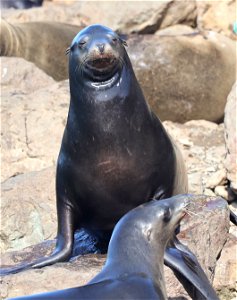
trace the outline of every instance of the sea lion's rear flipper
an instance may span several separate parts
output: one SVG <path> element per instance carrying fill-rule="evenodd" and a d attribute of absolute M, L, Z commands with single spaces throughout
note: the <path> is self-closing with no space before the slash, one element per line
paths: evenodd
<path fill-rule="evenodd" d="M 199 263 L 195 255 L 185 246 L 179 242 L 177 238 L 174 238 L 172 246 L 167 246 L 164 257 L 165 264 L 172 269 L 176 277 L 181 282 L 185 289 L 192 299 L 198 300 L 203 299 L 209 300 L 210 299 L 215 300 L 219 299 L 215 291 L 211 285 L 207 277 Z"/>

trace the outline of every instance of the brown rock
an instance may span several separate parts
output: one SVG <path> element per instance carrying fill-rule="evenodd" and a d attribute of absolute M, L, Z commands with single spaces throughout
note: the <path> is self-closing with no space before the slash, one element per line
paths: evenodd
<path fill-rule="evenodd" d="M 217 185 L 219 186 L 216 186 L 214 191 L 216 195 L 223 197 L 224 199 L 228 199 L 228 192 L 226 187 L 221 185 Z"/>
<path fill-rule="evenodd" d="M 30 94 L 23 94 L 3 95 L 2 100 L 2 181 L 17 174 L 32 171 L 38 171 L 54 164 L 57 158 L 67 115 L 69 102 L 69 90 L 68 81 L 54 84 L 47 88 L 40 89 Z"/>
<path fill-rule="evenodd" d="M 190 216 L 186 216 L 181 226 L 181 231 L 179 235 L 180 240 L 190 248 L 195 253 L 211 281 L 212 280 L 217 258 L 227 238 L 227 234 L 229 225 L 229 217 L 226 200 L 218 198 L 210 198 L 203 196 L 193 196 L 194 204 Z M 71 263 L 62 263 L 49 267 L 38 270 L 32 270 L 9 276 L 3 277 L 1 285 L 2 297 L 10 297 L 35 293 L 78 286 L 86 283 L 100 271 L 105 260 L 105 256 L 95 255 L 85 255 L 73 259 Z M 182 287 L 174 277 L 171 271 L 166 268 L 165 271 L 167 291 L 169 296 L 178 299 L 182 296 L 187 296 Z M 34 254 L 38 247 L 32 247 L 26 250 L 28 258 L 33 250 Z M 43 248 L 39 246 L 41 254 L 47 253 L 46 247 L 51 245 L 43 245 Z M 11 252 L 7 256 L 8 264 L 11 259 Z M 21 251 L 18 255 L 18 260 L 23 255 Z M 13 253 L 12 257 L 16 257 L 17 253 Z M 4 255 L 2 259 L 4 265 Z M 40 278 L 40 286 L 38 283 Z"/>
<path fill-rule="evenodd" d="M 210 195 L 210 189 L 208 192 L 208 180 L 217 173 L 218 175 L 217 181 L 222 181 L 224 177 L 224 168 L 223 163 L 226 152 L 224 142 L 224 129 L 223 124 L 218 125 L 214 123 L 202 120 L 197 121 L 190 121 L 183 124 L 179 124 L 168 121 L 163 123 L 165 127 L 170 134 L 174 138 L 181 150 L 185 160 L 188 174 L 189 188 L 189 192 L 197 194 L 204 194 Z"/>
<path fill-rule="evenodd" d="M 38 89 L 45 88 L 50 85 L 56 82 L 51 77 L 47 75 L 41 70 L 35 67 L 33 63 L 28 62 L 21 58 L 11 58 L 1 57 L 1 92 L 2 97 L 6 97 L 6 96 L 10 97 L 15 94 L 28 94 Z"/>
<path fill-rule="evenodd" d="M 218 186 L 220 185 L 224 185 L 226 182 L 226 171 L 224 168 L 219 170 L 218 171 L 211 174 L 209 178 L 207 178 L 206 187 L 209 188 L 213 189 Z"/>
<path fill-rule="evenodd" d="M 236 71 L 235 66 L 236 57 L 235 52 L 235 43 L 231 40 L 218 34 L 213 32 L 208 34 L 206 40 L 202 35 L 188 36 L 162 36 L 161 31 L 159 35 L 144 35 L 131 37 L 128 41 L 128 50 L 135 72 L 144 92 L 146 98 L 155 112 L 161 120 L 170 120 L 183 123 L 188 120 L 203 119 L 215 122 L 220 121 L 223 117 L 227 96 L 231 87 L 235 80 Z"/>
<path fill-rule="evenodd" d="M 88 24 L 86 25 L 101 23 L 103 19 L 103 25 L 107 26 L 124 33 L 131 33 L 135 32 L 142 33 L 150 33 L 155 32 L 158 28 L 163 28 L 180 23 L 194 26 L 197 15 L 196 4 L 194 0 L 184 1 L 173 1 L 167 0 L 161 2 L 157 1 L 149 2 L 149 3 L 140 1 L 135 4 L 135 3 L 127 1 L 100 1 L 100 3 L 91 1 L 75 1 L 70 3 L 70 5 L 60 2 L 49 3 L 45 2 L 44 6 L 40 8 L 23 11 L 13 11 L 15 12 L 4 11 L 3 16 L 6 20 L 15 22 L 40 21 L 52 21 L 68 23 L 77 25 Z"/>
<path fill-rule="evenodd" d="M 198 19 L 198 25 L 202 28 L 206 30 L 212 30 L 223 34 L 236 40 L 236 34 L 235 36 L 232 30 L 234 21 L 236 21 L 236 2 L 231 0 L 223 1 L 207 1 L 197 1 Z"/>
<path fill-rule="evenodd" d="M 222 252 L 221 253 L 220 259 L 218 260 L 216 269 L 215 274 L 214 284 L 217 290 L 218 289 L 223 289 L 223 287 L 228 287 L 228 289 L 235 289 L 236 287 L 236 277 L 237 263 L 236 258 L 237 246 L 237 237 L 229 233 L 227 242 Z"/>

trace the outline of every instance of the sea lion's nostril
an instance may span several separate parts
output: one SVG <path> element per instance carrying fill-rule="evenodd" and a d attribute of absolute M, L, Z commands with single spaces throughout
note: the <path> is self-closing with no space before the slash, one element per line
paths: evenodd
<path fill-rule="evenodd" d="M 101 54 L 105 51 L 104 50 L 105 44 L 101 43 L 102 44 L 97 44 L 97 46 Z"/>

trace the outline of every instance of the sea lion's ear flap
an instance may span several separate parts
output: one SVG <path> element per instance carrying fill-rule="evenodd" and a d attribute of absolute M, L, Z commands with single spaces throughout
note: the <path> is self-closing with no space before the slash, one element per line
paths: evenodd
<path fill-rule="evenodd" d="M 71 49 L 71 47 L 68 47 L 65 52 L 65 55 L 68 55 L 70 53 Z"/>
<path fill-rule="evenodd" d="M 121 43 L 125 46 L 128 47 L 128 45 L 126 41 L 127 39 L 127 35 L 123 34 L 119 33 L 121 32 L 116 31 L 117 34 Z"/>
<path fill-rule="evenodd" d="M 120 40 L 124 46 L 128 47 L 128 46 L 127 42 L 123 39 L 120 38 Z"/>

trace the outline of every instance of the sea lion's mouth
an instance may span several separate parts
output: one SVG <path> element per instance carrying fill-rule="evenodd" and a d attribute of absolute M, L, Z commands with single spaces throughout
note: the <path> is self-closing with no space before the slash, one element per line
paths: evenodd
<path fill-rule="evenodd" d="M 92 70 L 93 72 L 93 70 L 101 72 L 108 71 L 112 69 L 116 64 L 117 59 L 113 56 L 98 56 L 100 57 L 91 58 L 93 59 L 88 59 L 86 62 L 86 67 Z"/>
<path fill-rule="evenodd" d="M 90 66 L 97 69 L 104 69 L 110 67 L 112 66 L 110 65 L 113 65 L 116 59 L 112 57 L 107 57 L 103 58 L 100 58 L 94 59 L 88 62 L 89 66 Z"/>
<path fill-rule="evenodd" d="M 174 231 L 176 235 L 179 233 L 180 229 L 180 224 L 181 222 L 187 214 L 187 212 L 186 211 L 182 211 L 181 216 L 179 217 L 175 227 L 175 231 Z"/>

